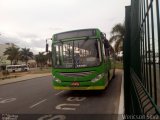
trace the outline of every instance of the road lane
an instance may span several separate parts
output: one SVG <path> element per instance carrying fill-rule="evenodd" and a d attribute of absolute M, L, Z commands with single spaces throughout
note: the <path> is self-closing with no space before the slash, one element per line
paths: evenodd
<path fill-rule="evenodd" d="M 0 98 L 16 98 L 16 100 L 5 104 L 0 104 L 0 113 L 15 113 L 36 114 L 114 114 L 118 113 L 119 100 L 121 88 L 121 85 L 122 71 L 118 70 L 116 70 L 116 75 L 114 79 L 110 82 L 108 88 L 104 91 L 61 91 L 53 90 L 52 87 L 51 80 L 52 80 L 51 76 L 39 78 L 34 79 L 22 82 L 5 85 L 0 86 Z"/>
<path fill-rule="evenodd" d="M 44 99 L 36 103 L 29 107 L 31 108 L 35 107 L 42 103 L 46 101 L 48 99 Z"/>
<path fill-rule="evenodd" d="M 0 98 L 5 98 L 3 99 L 10 98 L 16 98 L 16 101 L 15 101 L 8 103 L 4 104 L 0 104 L 0 113 L 25 113 L 25 112 L 29 107 L 30 106 L 38 101 L 42 100 L 42 99 L 46 98 L 51 95 L 52 95 L 57 92 L 52 90 L 51 81 L 51 76 L 49 76 L 47 77 L 38 78 L 26 81 L 15 83 L 4 85 L 0 86 Z"/>

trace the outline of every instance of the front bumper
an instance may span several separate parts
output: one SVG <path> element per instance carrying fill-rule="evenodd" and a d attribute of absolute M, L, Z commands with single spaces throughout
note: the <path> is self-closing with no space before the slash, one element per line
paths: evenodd
<path fill-rule="evenodd" d="M 105 89 L 107 85 L 103 86 L 96 86 L 82 87 L 71 87 L 57 86 L 52 87 L 56 90 L 104 90 Z"/>

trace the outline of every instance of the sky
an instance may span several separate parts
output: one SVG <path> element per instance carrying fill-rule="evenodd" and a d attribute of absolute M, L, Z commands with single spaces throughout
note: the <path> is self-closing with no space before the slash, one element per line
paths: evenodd
<path fill-rule="evenodd" d="M 13 43 L 17 45 L 21 48 L 29 48 L 34 54 L 45 51 L 45 43 L 46 39 L 51 38 L 53 34 L 66 31 L 79 29 L 92 28 L 99 28 L 102 32 L 106 33 L 107 40 L 111 37 L 110 32 L 113 26 L 118 23 L 124 23 L 125 15 L 125 6 L 130 5 L 130 0 L 0 0 L 0 44 L 9 43 Z M 52 41 L 49 41 L 50 46 Z"/>

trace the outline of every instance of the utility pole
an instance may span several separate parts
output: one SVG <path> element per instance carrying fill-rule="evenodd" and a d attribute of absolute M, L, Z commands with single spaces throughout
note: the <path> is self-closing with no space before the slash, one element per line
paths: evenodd
<path fill-rule="evenodd" d="M 48 45 L 47 41 L 50 40 L 52 40 L 52 38 L 47 38 L 46 41 L 46 52 L 50 52 L 48 50 Z"/>

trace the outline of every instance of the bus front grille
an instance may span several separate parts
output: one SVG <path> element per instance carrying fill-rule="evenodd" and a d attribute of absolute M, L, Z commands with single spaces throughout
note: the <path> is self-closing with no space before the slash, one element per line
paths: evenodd
<path fill-rule="evenodd" d="M 90 71 L 92 72 L 85 72 L 73 73 L 69 73 L 65 72 L 64 74 L 64 72 L 59 74 L 66 77 L 82 77 L 87 76 L 92 74 L 94 72 Z"/>

